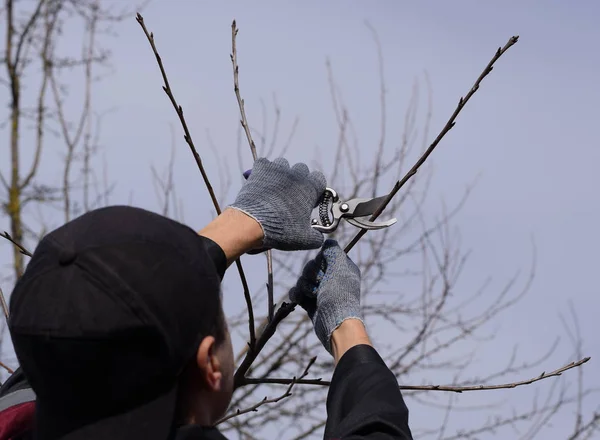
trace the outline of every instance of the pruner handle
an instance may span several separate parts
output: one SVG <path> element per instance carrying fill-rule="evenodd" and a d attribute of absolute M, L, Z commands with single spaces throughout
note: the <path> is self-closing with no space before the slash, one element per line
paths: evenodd
<path fill-rule="evenodd" d="M 319 214 L 319 218 L 313 218 L 311 221 L 311 226 L 316 230 L 323 233 L 330 233 L 336 230 L 339 225 L 342 216 L 340 214 L 336 208 L 339 203 L 339 197 L 336 191 L 331 188 L 326 188 L 325 192 L 324 192 L 318 205 Z"/>

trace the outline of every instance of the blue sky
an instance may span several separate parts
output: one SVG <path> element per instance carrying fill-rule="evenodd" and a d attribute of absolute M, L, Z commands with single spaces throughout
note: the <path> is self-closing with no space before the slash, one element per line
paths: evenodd
<path fill-rule="evenodd" d="M 477 367 L 485 370 L 509 355 L 517 342 L 523 361 L 540 355 L 557 336 L 562 336 L 559 352 L 540 369 L 555 369 L 568 361 L 572 351 L 558 316 L 574 304 L 584 341 L 584 353 L 593 358 L 585 367 L 587 385 L 600 385 L 592 373 L 600 353 L 596 322 L 600 301 L 596 272 L 600 217 L 597 190 L 600 180 L 596 173 L 600 152 L 597 134 L 600 64 L 598 54 L 600 4 L 592 1 L 414 2 L 381 1 L 217 2 L 182 0 L 154 0 L 143 13 L 149 30 L 153 31 L 175 94 L 183 107 L 196 143 L 204 149 L 207 129 L 232 170 L 234 188 L 239 167 L 236 149 L 238 114 L 231 77 L 230 50 L 231 19 L 236 18 L 240 31 L 238 42 L 241 87 L 250 121 L 262 119 L 261 98 L 269 105 L 274 92 L 282 109 L 282 126 L 289 130 L 296 116 L 300 121 L 287 158 L 291 161 L 309 161 L 318 155 L 324 168 L 332 167 L 337 131 L 329 95 L 325 62 L 329 58 L 354 123 L 363 158 L 375 147 L 379 130 L 377 56 L 365 19 L 378 31 L 385 60 L 390 145 L 402 134 L 403 117 L 414 81 L 427 72 L 432 88 L 433 116 L 430 133 L 436 135 L 498 47 L 504 45 L 511 35 L 520 35 L 519 43 L 504 55 L 432 157 L 434 173 L 430 216 L 439 211 L 439 201 L 457 202 L 466 186 L 479 176 L 469 201 L 452 224 L 459 229 L 463 248 L 473 252 L 461 280 L 461 290 L 473 290 L 491 274 L 497 288 L 520 267 L 526 272 L 532 253 L 531 236 L 537 247 L 536 279 L 528 297 L 496 323 L 494 346 L 481 348 Z M 172 108 L 162 91 L 159 72 L 145 37 L 133 17 L 115 28 L 119 37 L 103 40 L 112 52 L 113 71 L 95 87 L 94 105 L 98 111 L 114 109 L 104 117 L 100 139 L 110 178 L 118 183 L 110 203 L 132 203 L 154 210 L 157 206 L 148 165 L 163 166 L 168 159 L 172 122 L 177 133 L 176 180 L 187 223 L 198 228 L 211 219 L 210 203 L 198 172 L 183 140 Z M 56 168 L 61 158 L 58 148 L 46 150 L 42 177 L 52 180 L 58 177 Z M 572 413 L 561 414 L 544 438 L 564 438 L 572 425 Z M 486 399 L 512 399 L 510 391 L 493 397 L 464 397 L 464 402 L 482 402 Z M 201 151 L 208 170 L 215 170 L 215 156 L 207 150 Z M 413 409 L 414 424 L 427 425 L 428 416 Z M 78 50 L 79 42 L 76 37 L 62 43 L 67 50 Z M 468 413 L 457 413 L 456 426 L 469 424 Z M 7 149 L 0 153 L 0 169 L 8 170 Z M 544 382 L 517 396 L 527 396 L 550 385 Z M 0 244 L 0 255 L 9 259 L 7 243 Z M 56 227 L 61 220 L 50 211 L 47 216 Z M 8 102 L 7 89 L 0 89 L 0 101 Z M 251 164 L 249 152 L 244 150 L 245 169 Z M 7 218 L 0 218 L 0 229 L 8 226 Z M 229 307 L 242 298 L 226 298 Z M 81 29 L 74 26 L 67 31 L 81 35 Z M 77 95 L 77 79 L 71 85 Z M 265 281 L 256 276 L 255 285 Z M 227 282 L 236 282 L 232 273 Z"/>

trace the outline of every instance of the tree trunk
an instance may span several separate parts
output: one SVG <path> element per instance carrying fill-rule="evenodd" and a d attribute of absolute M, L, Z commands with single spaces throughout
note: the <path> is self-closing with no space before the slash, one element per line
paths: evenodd
<path fill-rule="evenodd" d="M 11 234 L 15 241 L 19 243 L 23 243 L 23 232 L 21 212 L 21 195 L 19 169 L 19 134 L 20 112 L 20 88 L 19 79 L 16 75 L 13 79 L 11 111 L 11 132 L 10 136 L 11 160 L 11 179 L 9 191 L 8 209 L 11 225 Z M 14 264 L 14 273 L 17 278 L 21 276 L 23 272 L 23 255 L 16 246 L 13 246 Z"/>

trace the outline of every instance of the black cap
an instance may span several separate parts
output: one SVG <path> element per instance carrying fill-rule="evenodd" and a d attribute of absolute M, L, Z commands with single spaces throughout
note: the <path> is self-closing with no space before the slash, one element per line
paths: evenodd
<path fill-rule="evenodd" d="M 92 211 L 68 223 L 44 237 L 39 244 L 24 274 L 17 283 L 11 297 L 9 327 L 19 362 L 36 395 L 36 430 L 38 439 L 166 439 L 173 428 L 176 412 L 178 378 L 196 351 L 202 338 L 212 332 L 220 314 L 220 284 L 225 268 L 225 256 L 217 245 L 186 226 L 156 214 L 132 207 L 116 206 Z"/>

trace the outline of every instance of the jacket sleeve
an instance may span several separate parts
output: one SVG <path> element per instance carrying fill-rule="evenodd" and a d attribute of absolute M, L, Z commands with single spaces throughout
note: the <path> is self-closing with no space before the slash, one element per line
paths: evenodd
<path fill-rule="evenodd" d="M 198 236 L 200 241 L 204 247 L 209 258 L 213 264 L 215 269 L 219 276 L 222 281 L 225 272 L 227 268 L 227 261 L 226 256 L 224 252 L 220 246 L 212 240 L 206 237 L 202 236 Z"/>
<path fill-rule="evenodd" d="M 366 345 L 358 345 L 347 351 L 339 361 L 333 376 L 327 400 L 328 417 L 325 430 L 325 439 L 412 440 L 412 435 L 408 426 L 408 411 L 398 386 L 397 380 L 373 347 Z"/>

